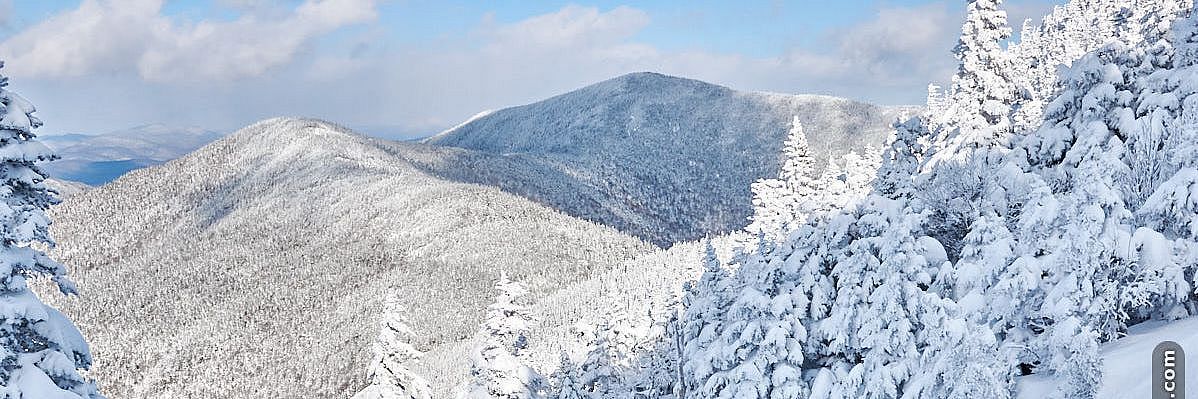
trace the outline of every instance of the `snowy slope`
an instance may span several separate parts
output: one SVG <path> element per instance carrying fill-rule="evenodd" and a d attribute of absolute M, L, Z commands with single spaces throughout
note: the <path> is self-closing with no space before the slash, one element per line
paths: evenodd
<path fill-rule="evenodd" d="M 44 169 L 52 176 L 93 185 L 103 184 L 131 170 L 163 163 L 191 152 L 221 137 L 220 133 L 194 127 L 180 128 L 157 124 L 152 124 L 96 135 L 84 135 L 76 134 L 43 136 L 42 141 L 59 155 L 61 159 L 47 164 Z"/>
<path fill-rule="evenodd" d="M 58 193 L 60 197 L 68 197 L 90 189 L 91 187 L 86 184 L 78 182 L 53 178 L 50 178 L 45 181 L 47 186 Z"/>
<path fill-rule="evenodd" d="M 634 73 L 599 83 L 536 103 L 482 114 L 457 127 L 427 139 L 427 143 L 475 150 L 521 163 L 523 169 L 534 168 L 560 176 L 552 186 L 511 182 L 506 173 L 486 169 L 490 164 L 471 154 L 479 168 L 452 169 L 431 165 L 429 171 L 456 180 L 494 185 L 552 206 L 564 212 L 611 226 L 662 245 L 742 228 L 751 212 L 749 185 L 756 179 L 778 175 L 781 147 L 793 116 L 798 116 L 805 125 L 820 166 L 866 144 L 880 145 L 889 131 L 889 124 L 911 107 L 883 107 L 834 97 L 742 92 L 698 81 L 650 73 Z"/>
<path fill-rule="evenodd" d="M 82 327 L 96 354 L 95 376 L 110 397 L 133 398 L 221 397 L 344 397 L 365 385 L 369 348 L 376 333 L 377 310 L 386 290 L 397 290 L 422 341 L 415 344 L 423 350 L 467 345 L 491 296 L 492 281 L 501 269 L 528 286 L 536 298 L 653 249 L 649 245 L 612 229 L 583 221 L 496 189 L 446 181 L 427 175 L 398 156 L 421 144 L 388 142 L 366 138 L 325 122 L 276 118 L 255 124 L 182 158 L 160 166 L 134 171 L 112 183 L 72 196 L 53 210 L 53 233 L 60 244 L 53 255 L 70 266 L 85 300 L 60 300 L 56 304 Z M 461 369 L 436 369 L 429 376 L 465 376 Z"/>
<path fill-rule="evenodd" d="M 1198 316 L 1171 322 L 1155 321 L 1143 323 L 1130 328 L 1127 336 L 1102 345 L 1101 352 L 1104 364 L 1103 369 L 1103 382 L 1096 399 L 1146 398 L 1151 396 L 1151 355 L 1156 345 L 1164 341 L 1174 341 L 1181 345 L 1187 356 L 1187 366 L 1185 376 L 1188 386 L 1193 388 L 1198 381 L 1198 371 L 1193 354 L 1198 353 Z M 1053 378 L 1034 375 L 1020 378 L 1018 383 L 1019 391 L 1018 398 L 1035 399 L 1047 397 L 1059 383 Z"/>

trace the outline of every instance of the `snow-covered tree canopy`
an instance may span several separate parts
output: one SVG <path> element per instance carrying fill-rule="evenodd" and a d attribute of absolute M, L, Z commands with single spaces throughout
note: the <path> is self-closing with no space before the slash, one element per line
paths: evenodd
<path fill-rule="evenodd" d="M 502 273 L 495 287 L 499 292 L 494 301 L 488 308 L 479 338 L 480 342 L 471 353 L 471 382 L 461 390 L 459 397 L 473 399 L 493 398 L 502 399 L 523 399 L 544 397 L 544 379 L 529 366 L 526 352 L 530 317 L 520 299 L 529 292 L 520 284 L 508 279 L 506 273 Z"/>
<path fill-rule="evenodd" d="M 1019 374 L 1040 374 L 1059 380 L 1054 397 L 1092 399 L 1103 385 L 1098 344 L 1121 337 L 1133 325 L 1151 320 L 1172 320 L 1198 313 L 1198 268 L 1198 167 L 1198 135 L 1198 74 L 1194 65 L 1198 18 L 1172 0 L 1138 1 L 1134 10 L 1106 0 L 1073 1 L 1048 17 L 1040 28 L 1025 28 L 1029 42 L 1006 49 L 1003 44 L 1010 34 L 1000 0 L 969 1 L 968 15 L 956 53 L 961 65 L 947 96 L 930 89 L 933 113 L 896 124 L 892 145 L 883 155 L 869 194 L 840 208 L 778 222 L 783 232 L 748 244 L 729 269 L 711 267 L 689 291 L 683 331 L 688 344 L 683 365 L 690 397 L 1013 397 Z M 1045 69 L 1013 67 L 1027 61 L 1068 63 L 1050 82 L 1033 75 Z M 1094 21 L 1106 32 L 1096 37 L 1057 28 L 1058 22 L 1079 28 Z M 871 169 L 845 166 L 842 183 L 869 179 L 853 176 Z M 1049 46 L 1048 36 L 1062 41 Z"/>
<path fill-rule="evenodd" d="M 416 335 L 404 320 L 403 309 L 395 295 L 385 297 L 380 332 L 374 346 L 374 354 L 369 371 L 371 382 L 368 386 L 354 395 L 352 399 L 429 399 L 431 390 L 428 381 L 410 370 L 412 365 L 423 354 L 410 343 Z"/>

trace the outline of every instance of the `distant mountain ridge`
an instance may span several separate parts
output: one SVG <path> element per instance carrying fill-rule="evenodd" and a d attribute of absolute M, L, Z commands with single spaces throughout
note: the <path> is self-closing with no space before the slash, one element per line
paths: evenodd
<path fill-rule="evenodd" d="M 173 127 L 161 124 L 151 124 L 97 135 L 71 134 L 41 136 L 41 140 L 62 158 L 43 167 L 52 177 L 94 185 L 106 183 L 132 170 L 163 163 L 187 154 L 221 137 L 221 133 L 196 127 Z"/>
<path fill-rule="evenodd" d="M 621 76 L 535 103 L 477 115 L 458 126 L 424 140 L 428 144 L 473 150 L 542 171 L 536 175 L 559 175 L 555 182 L 529 181 L 523 176 L 499 170 L 498 162 L 479 154 L 459 154 L 472 168 L 447 169 L 443 163 L 425 165 L 430 172 L 456 180 L 491 185 L 532 198 L 575 216 L 607 224 L 662 246 L 743 228 L 751 211 L 749 185 L 758 178 L 777 176 L 781 159 L 781 147 L 793 117 L 800 117 L 821 167 L 851 150 L 861 151 L 868 144 L 881 145 L 889 133 L 891 123 L 917 107 L 887 107 L 828 96 L 743 92 L 700 81 L 645 72 Z"/>
<path fill-rule="evenodd" d="M 890 123 L 917 107 L 881 106 L 829 96 L 744 92 L 696 80 L 646 72 L 624 75 L 528 105 L 478 113 L 454 127 L 420 141 L 446 150 L 412 146 L 403 156 L 425 172 L 451 180 L 493 186 L 534 200 L 574 216 L 610 226 L 662 246 L 742 228 L 751 212 L 749 185 L 757 179 L 776 176 L 781 161 L 780 149 L 794 115 L 802 119 L 820 167 L 852 150 L 861 151 L 866 144 L 881 145 L 890 130 Z M 197 128 L 174 128 L 162 125 L 147 125 L 107 134 L 46 136 L 44 140 L 64 158 L 44 166 L 53 177 L 95 185 L 103 184 L 133 170 L 175 159 L 218 138 L 222 134 Z"/>

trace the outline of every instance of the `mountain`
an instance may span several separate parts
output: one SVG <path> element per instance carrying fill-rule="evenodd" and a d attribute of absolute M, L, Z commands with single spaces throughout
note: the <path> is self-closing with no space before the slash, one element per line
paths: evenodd
<path fill-rule="evenodd" d="M 57 152 L 61 159 L 47 164 L 43 167 L 51 176 L 92 185 L 99 185 L 110 181 L 132 170 L 162 163 L 189 153 L 221 137 L 220 133 L 193 127 L 179 128 L 158 124 L 152 124 L 96 135 L 69 134 L 65 135 L 51 135 L 40 137 L 41 141 Z"/>
<path fill-rule="evenodd" d="M 72 196 L 52 209 L 52 233 L 59 243 L 51 254 L 69 266 L 83 296 L 79 300 L 45 296 L 79 325 L 91 343 L 96 362 L 92 373 L 108 396 L 126 398 L 221 397 L 346 397 L 366 384 L 366 367 L 384 293 L 398 292 L 419 337 L 418 348 L 433 351 L 467 347 L 492 296 L 491 284 L 501 270 L 528 286 L 537 299 L 653 250 L 653 246 L 613 229 L 584 221 L 494 188 L 447 181 L 428 174 L 406 159 L 459 151 L 368 138 L 319 120 L 273 119 L 254 124 L 183 157 L 158 166 L 133 171 L 110 183 Z M 436 388 L 446 393 L 464 374 L 458 372 Z"/>
<path fill-rule="evenodd" d="M 803 122 L 820 167 L 852 150 L 861 151 L 869 144 L 880 146 L 891 130 L 890 124 L 915 107 L 887 107 L 827 96 L 742 92 L 700 81 L 650 73 L 632 73 L 528 105 L 480 114 L 460 125 L 424 140 L 428 144 L 474 150 L 454 155 L 469 168 L 424 162 L 423 169 L 450 179 L 496 186 L 551 206 L 569 214 L 608 225 L 663 246 L 742 228 L 752 213 L 749 186 L 756 179 L 778 176 L 782 145 L 795 115 Z M 536 169 L 535 178 L 550 177 L 550 181 L 533 181 L 523 174 L 495 169 L 515 163 L 520 171 Z"/>

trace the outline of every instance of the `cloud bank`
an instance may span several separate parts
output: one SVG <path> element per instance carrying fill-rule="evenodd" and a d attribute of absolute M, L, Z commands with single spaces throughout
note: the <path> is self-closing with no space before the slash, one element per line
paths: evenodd
<path fill-rule="evenodd" d="M 885 7 L 858 23 L 821 33 L 811 48 L 795 45 L 767 58 L 704 50 L 662 50 L 638 36 L 654 23 L 653 15 L 628 5 L 607 9 L 574 5 L 506 24 L 482 15 L 473 28 L 447 33 L 420 43 L 401 43 L 389 35 L 376 0 L 307 0 L 291 9 L 256 0 L 220 0 L 222 5 L 241 11 L 233 19 L 192 21 L 163 14 L 163 0 L 85 0 L 77 7 L 44 20 L 0 42 L 0 54 L 16 88 L 37 103 L 51 132 L 97 132 L 151 122 L 232 129 L 265 117 L 284 115 L 320 117 L 351 126 L 375 126 L 375 133 L 398 135 L 436 132 L 482 110 L 524 104 L 628 72 L 653 71 L 699 79 L 740 89 L 837 95 L 891 104 L 920 102 L 928 81 L 945 81 L 956 65 L 949 53 L 958 33 L 960 12 L 940 2 L 911 7 Z"/>

